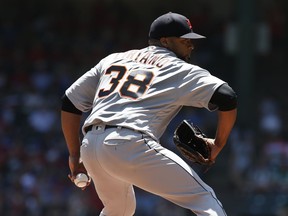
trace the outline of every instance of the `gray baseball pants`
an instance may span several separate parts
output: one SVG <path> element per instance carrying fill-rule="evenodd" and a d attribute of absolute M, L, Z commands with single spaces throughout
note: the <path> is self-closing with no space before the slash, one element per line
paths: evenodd
<path fill-rule="evenodd" d="M 184 208 L 189 209 L 199 216 L 227 216 L 220 202 L 216 197 L 214 192 L 208 185 L 203 182 L 192 168 L 176 154 L 169 150 L 163 147 L 157 142 L 148 136 L 136 131 L 122 127 L 105 129 L 104 125 L 100 126 L 95 126 L 83 138 L 81 149 L 81 158 L 88 172 L 92 178 L 98 195 L 104 206 L 100 216 L 132 216 L 135 212 L 136 206 L 136 202 L 133 185 L 149 192 L 160 196 Z"/>

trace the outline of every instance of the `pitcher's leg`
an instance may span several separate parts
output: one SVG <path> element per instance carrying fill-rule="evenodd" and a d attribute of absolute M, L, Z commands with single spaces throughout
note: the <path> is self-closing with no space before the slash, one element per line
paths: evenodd
<path fill-rule="evenodd" d="M 101 190 L 102 189 L 98 190 L 97 188 L 101 188 L 101 182 L 99 185 L 99 181 L 94 182 L 95 187 L 98 195 L 102 201 L 104 206 L 103 211 L 102 209 L 101 214 L 108 216 L 130 216 L 134 215 L 136 207 L 136 201 L 133 186 L 124 182 L 120 182 L 118 181 L 113 183 L 113 181 L 109 180 L 110 181 L 106 181 L 105 185 L 109 187 L 110 191 L 109 192 Z"/>
<path fill-rule="evenodd" d="M 150 150 L 146 150 L 145 160 L 141 160 L 146 166 L 140 165 L 142 167 L 134 171 L 133 176 L 134 185 L 150 192 L 158 195 L 182 207 L 189 209 L 199 216 L 227 216 L 221 204 L 211 187 L 204 183 L 193 169 L 177 155 L 171 151 L 164 148 L 152 139 L 146 141 L 147 146 Z"/>
<path fill-rule="evenodd" d="M 102 168 L 97 159 L 95 152 L 96 151 L 101 151 L 99 148 L 96 150 L 95 147 L 97 144 L 90 142 L 94 139 L 88 139 L 84 138 L 81 148 L 81 157 L 85 166 L 85 167 L 92 178 L 98 195 L 102 202 L 104 207 L 100 215 L 111 216 L 131 216 L 134 214 L 136 207 L 136 201 L 133 186 L 128 183 L 115 178 L 110 175 Z"/>

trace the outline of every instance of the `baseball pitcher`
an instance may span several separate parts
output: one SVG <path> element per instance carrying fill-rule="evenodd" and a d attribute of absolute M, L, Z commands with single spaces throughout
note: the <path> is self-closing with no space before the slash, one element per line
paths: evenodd
<path fill-rule="evenodd" d="M 209 156 L 206 160 L 210 163 L 214 163 L 219 153 L 225 145 L 236 120 L 237 106 L 237 96 L 231 87 L 224 81 L 214 76 L 201 67 L 188 63 L 193 48 L 193 40 L 206 37 L 193 32 L 190 22 L 185 16 L 170 12 L 159 17 L 152 22 L 149 33 L 149 46 L 143 49 L 131 50 L 119 53 L 114 53 L 104 58 L 94 67 L 85 73 L 66 90 L 62 100 L 62 108 L 61 115 L 62 127 L 69 153 L 70 180 L 74 181 L 76 175 L 83 172 L 90 175 L 95 186 L 97 193 L 104 205 L 101 216 L 131 216 L 135 213 L 136 203 L 133 185 L 159 196 L 193 212 L 200 216 L 225 216 L 226 214 L 221 203 L 217 198 L 212 188 L 203 182 L 192 168 L 175 153 L 163 147 L 159 141 L 167 126 L 183 106 L 188 106 L 207 109 L 218 113 L 218 124 L 213 138 L 203 138 L 209 147 Z M 83 112 L 91 113 L 81 126 L 81 116 Z M 79 131 L 81 127 L 84 135 L 82 142 L 79 141 Z"/>

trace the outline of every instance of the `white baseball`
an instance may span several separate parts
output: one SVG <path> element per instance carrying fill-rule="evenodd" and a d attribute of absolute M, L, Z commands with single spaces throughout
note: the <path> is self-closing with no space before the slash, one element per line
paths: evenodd
<path fill-rule="evenodd" d="M 89 180 L 88 176 L 84 173 L 79 173 L 78 175 L 77 173 L 76 179 L 75 177 L 74 183 L 76 186 L 81 188 L 87 186 L 87 184 Z"/>

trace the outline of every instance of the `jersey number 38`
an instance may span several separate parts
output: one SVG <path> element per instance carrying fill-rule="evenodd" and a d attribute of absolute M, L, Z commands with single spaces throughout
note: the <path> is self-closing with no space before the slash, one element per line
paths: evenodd
<path fill-rule="evenodd" d="M 112 65 L 106 70 L 105 75 L 106 75 L 110 76 L 109 87 L 107 88 L 102 88 L 99 90 L 98 97 L 105 97 L 109 95 L 117 89 L 118 90 L 121 97 L 126 97 L 134 99 L 136 99 L 142 96 L 147 90 L 154 76 L 153 72 L 146 70 L 138 70 L 140 69 L 129 71 L 125 66 L 117 65 Z M 112 73 L 117 75 L 113 76 L 112 77 Z"/>

